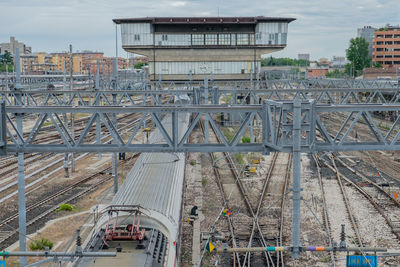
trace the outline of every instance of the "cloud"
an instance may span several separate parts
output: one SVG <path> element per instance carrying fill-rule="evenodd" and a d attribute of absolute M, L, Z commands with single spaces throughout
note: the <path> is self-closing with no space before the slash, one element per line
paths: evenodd
<path fill-rule="evenodd" d="M 0 8 L 3 12 L 0 18 L 0 42 L 7 42 L 10 36 L 14 36 L 19 40 L 33 47 L 33 51 L 60 51 L 68 49 L 68 45 L 72 43 L 75 49 L 87 49 L 104 51 L 106 55 L 111 56 L 115 54 L 115 26 L 112 22 L 113 18 L 141 17 L 152 16 L 218 16 L 251 16 L 294 17 L 298 19 L 289 24 L 288 45 L 282 52 L 273 55 L 295 57 L 301 52 L 309 52 L 314 60 L 324 56 L 330 58 L 335 55 L 344 55 L 350 38 L 355 37 L 358 28 L 368 25 L 379 27 L 388 24 L 399 24 L 400 1 L 396 0 L 297 0 L 275 1 L 255 0 L 251 1 L 235 0 L 187 0 L 183 1 L 159 0 L 134 1 L 118 0 L 111 1 L 101 0 L 0 0 Z M 121 55 L 125 55 L 122 49 L 119 49 Z"/>
<path fill-rule="evenodd" d="M 186 6 L 187 3 L 186 2 L 178 1 L 177 2 L 173 2 L 172 1 L 171 6 L 175 7 L 179 7 Z"/>

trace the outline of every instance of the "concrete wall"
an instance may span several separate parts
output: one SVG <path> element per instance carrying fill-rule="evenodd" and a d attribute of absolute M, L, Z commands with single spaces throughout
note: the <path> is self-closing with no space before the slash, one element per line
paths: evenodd
<path fill-rule="evenodd" d="M 193 61 L 187 62 L 162 62 L 158 61 L 154 64 L 150 64 L 149 69 L 150 73 L 154 73 L 165 75 L 166 74 L 184 74 L 188 75 L 190 71 L 194 74 L 234 74 L 248 74 L 255 70 L 255 69 L 260 70 L 260 62 L 248 61 L 213 61 L 197 62 Z M 155 65 L 155 72 L 154 72 L 153 65 Z"/>

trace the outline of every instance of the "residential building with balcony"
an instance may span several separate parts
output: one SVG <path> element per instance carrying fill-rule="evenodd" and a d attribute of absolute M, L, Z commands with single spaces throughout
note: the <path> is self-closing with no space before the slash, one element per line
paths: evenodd
<path fill-rule="evenodd" d="M 250 74 L 260 72 L 261 62 L 261 56 L 284 49 L 287 44 L 288 24 L 296 19 L 290 18 L 278 18 L 260 16 L 256 17 L 155 17 L 120 19 L 112 20 L 117 24 L 121 25 L 122 46 L 126 51 L 148 57 L 149 64 L 149 72 L 151 79 L 157 80 L 161 74 L 163 80 L 187 80 L 191 72 L 193 79 L 200 80 L 212 74 L 215 79 L 248 79 Z"/>
<path fill-rule="evenodd" d="M 395 67 L 400 65 L 400 26 L 389 26 L 375 31 L 374 43 L 373 48 L 373 59 L 372 57 L 374 63 L 379 63 L 385 68 Z"/>

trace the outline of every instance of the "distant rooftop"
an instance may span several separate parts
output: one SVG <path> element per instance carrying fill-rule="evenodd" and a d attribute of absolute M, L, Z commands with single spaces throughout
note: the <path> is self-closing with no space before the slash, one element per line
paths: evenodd
<path fill-rule="evenodd" d="M 126 23 L 141 23 L 145 22 L 155 24 L 255 24 L 259 22 L 291 22 L 295 20 L 295 18 L 271 17 L 257 16 L 255 17 L 153 17 L 135 18 L 131 18 L 113 19 L 113 22 L 117 24 Z"/>

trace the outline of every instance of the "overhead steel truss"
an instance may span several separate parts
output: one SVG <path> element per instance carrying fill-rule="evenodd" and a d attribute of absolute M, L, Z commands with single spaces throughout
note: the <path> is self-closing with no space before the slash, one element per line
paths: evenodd
<path fill-rule="evenodd" d="M 44 152 L 62 153 L 97 152 L 213 152 L 221 151 L 238 152 L 257 152 L 268 153 L 272 151 L 279 151 L 293 153 L 292 224 L 292 248 L 294 257 L 298 258 L 301 246 L 300 241 L 300 212 L 301 190 L 300 183 L 301 163 L 300 152 L 359 150 L 400 150 L 400 137 L 398 93 L 398 83 L 345 80 L 253 81 L 242 83 L 208 83 L 208 79 L 197 87 L 189 80 L 179 91 L 173 83 L 166 86 L 161 81 L 149 86 L 146 82 L 141 82 L 142 90 L 125 92 L 116 89 L 130 89 L 118 81 L 118 76 L 114 74 L 108 85 L 112 91 L 78 92 L 21 91 L 21 80 L 19 70 L 19 54 L 17 50 L 16 67 L 17 71 L 15 91 L 2 92 L 0 108 L 0 154 L 4 155 L 18 153 L 18 190 L 20 251 L 26 250 L 26 231 L 24 157 L 23 153 Z M 205 119 L 207 127 L 211 126 L 222 141 L 218 143 L 209 142 L 209 134 L 206 129 L 204 141 L 195 143 L 188 138 L 201 119 Z M 164 138 L 155 144 L 138 142 L 136 137 L 149 119 Z M 86 114 L 90 119 L 79 134 L 71 131 L 61 118 L 68 113 Z M 137 114 L 138 123 L 130 129 L 122 131 L 118 124 L 117 115 L 125 113 Z M 237 126 L 231 127 L 236 131 L 232 139 L 225 138 L 222 116 L 226 114 L 238 118 Z M 51 143 L 41 143 L 40 134 L 46 131 L 43 125 L 51 123 L 58 134 L 58 140 Z M 394 114 L 395 121 L 386 121 L 385 127 L 381 126 L 382 121 L 375 117 L 376 113 Z M 191 115 L 192 119 L 187 129 L 180 129 L 179 119 L 181 114 Z M 190 96 L 192 104 L 177 105 L 182 94 Z M 260 139 L 254 138 L 241 138 L 248 134 L 248 128 L 251 134 L 254 130 L 259 131 Z M 89 137 L 89 131 L 96 129 L 97 141 L 92 142 Z M 109 134 L 112 138 L 111 142 L 103 143 L 100 137 Z M 100 79 L 97 73 L 94 88 L 100 89 Z M 174 100 L 174 104 L 164 104 L 165 98 Z M 161 120 L 162 116 L 170 116 L 171 120 Z M 29 129 L 29 134 L 24 134 L 22 129 Z M 242 105 L 246 100 L 251 104 Z M 385 94 L 388 89 L 393 94 Z M 184 135 L 179 135 L 179 131 L 183 131 Z M 240 93 L 242 101 L 238 101 Z M 21 258 L 22 266 L 25 259 Z"/>
<path fill-rule="evenodd" d="M 212 104 L 224 103 L 231 104 L 260 103 L 260 100 L 268 100 L 283 101 L 297 98 L 303 100 L 315 100 L 317 104 L 340 104 L 361 103 L 365 104 L 374 103 L 395 104 L 400 103 L 400 89 L 393 89 L 389 88 L 375 89 L 342 88 L 322 89 L 240 89 L 231 88 L 227 89 L 222 89 L 218 87 L 213 87 L 209 88 L 202 86 L 200 87 L 188 87 L 184 89 L 164 90 L 118 90 L 58 91 L 38 90 L 40 91 L 20 90 L 16 90 L 0 91 L 0 100 L 6 101 L 7 106 L 26 106 L 72 105 L 87 106 L 94 106 L 100 103 L 104 106 L 125 105 L 123 106 L 163 105 L 169 105 L 174 99 L 179 101 L 180 96 L 186 96 L 190 98 L 190 102 L 196 104 L 202 103 L 207 96 Z"/>
<path fill-rule="evenodd" d="M 6 106 L 4 101 L 1 105 L 1 127 L 0 146 L 2 154 L 21 152 L 29 153 L 40 152 L 52 152 L 56 153 L 73 152 L 212 152 L 220 151 L 231 152 L 260 152 L 267 153 L 271 151 L 291 152 L 293 144 L 294 110 L 294 102 L 299 101 L 301 108 L 301 152 L 359 150 L 400 150 L 400 144 L 399 140 L 400 132 L 399 117 L 393 122 L 387 121 L 385 128 L 380 127 L 381 122 L 375 115 L 380 112 L 390 112 L 397 115 L 400 110 L 400 104 L 318 104 L 314 101 L 302 101 L 298 100 L 280 102 L 268 100 L 264 100 L 262 105 L 184 105 L 162 106 L 45 106 L 38 107 L 30 106 Z M 221 143 L 198 142 L 198 143 L 189 142 L 188 138 L 191 133 L 201 118 L 206 118 L 222 140 Z M 133 142 L 140 130 L 144 128 L 145 117 L 149 119 L 161 133 L 164 140 L 157 144 L 138 144 Z M 61 118 L 65 113 L 77 113 L 90 117 L 89 121 L 77 140 L 73 139 L 70 131 Z M 136 114 L 141 122 L 129 133 L 129 138 L 125 141 L 112 115 L 114 114 Z M 236 132 L 231 141 L 224 136 L 220 120 L 222 114 L 234 114 L 242 119 L 237 122 Z M 102 134 L 110 134 L 113 138 L 113 143 L 92 143 L 88 141 L 88 134 L 99 122 L 102 127 Z M 51 144 L 41 144 L 38 138 L 46 121 L 46 125 L 54 125 L 59 137 L 58 141 Z M 33 114 L 29 123 L 35 122 L 30 134 L 24 136 L 17 126 L 15 114 Z M 256 139 L 244 144 L 241 140 L 250 125 L 259 130 L 262 136 L 261 140 Z M 190 114 L 193 118 L 187 129 L 180 129 L 175 120 L 180 114 Z M 333 126 L 330 118 L 333 114 L 339 115 L 344 119 Z M 161 116 L 167 114 L 173 117 L 168 126 L 161 120 Z M 184 136 L 178 139 L 178 131 L 186 130 Z M 167 132 L 167 128 L 173 131 Z"/>
<path fill-rule="evenodd" d="M 257 152 L 268 153 L 272 151 L 293 153 L 292 240 L 293 257 L 298 258 L 300 251 L 300 212 L 301 192 L 300 179 L 301 167 L 300 152 L 311 153 L 317 151 L 385 150 L 400 150 L 399 104 L 319 104 L 315 101 L 296 99 L 292 101 L 280 101 L 264 100 L 262 105 L 214 105 L 210 104 L 162 106 L 82 106 L 7 106 L 2 101 L 0 111 L 0 154 L 18 153 L 19 157 L 25 153 L 106 152 L 214 152 L 222 151 L 235 152 Z M 66 113 L 88 114 L 90 120 L 75 140 L 61 118 Z M 211 143 L 206 132 L 202 142 L 192 142 L 188 137 L 202 118 L 213 128 L 222 141 L 218 143 Z M 139 131 L 145 127 L 144 122 L 149 117 L 155 128 L 159 130 L 163 139 L 153 144 L 138 142 L 136 138 Z M 239 115 L 241 119 L 237 127 L 233 127 L 236 131 L 232 139 L 226 138 L 220 119 L 222 114 L 233 114 Z M 138 114 L 139 122 L 124 136 L 115 119 L 116 114 Z M 46 144 L 40 143 L 39 136 L 46 121 L 50 122 L 55 128 L 59 136 L 58 141 Z M 111 134 L 113 141 L 109 143 L 91 142 L 88 136 L 89 132 L 96 128 L 102 135 Z M 396 120 L 392 122 L 385 121 L 391 125 L 381 126 L 382 121 L 374 116 L 378 112 L 396 113 Z M 23 126 L 22 113 L 36 122 L 28 135 L 22 133 Z M 261 139 L 251 139 L 244 142 L 244 138 L 250 125 L 260 131 Z M 180 129 L 178 121 L 181 114 L 189 114 L 193 117 L 187 129 Z M 161 120 L 162 115 L 170 116 L 171 120 Z M 183 131 L 184 135 L 178 135 L 179 131 Z M 337 116 L 342 119 L 335 122 Z"/>
<path fill-rule="evenodd" d="M 209 81 L 210 87 L 217 86 L 223 89 L 228 88 L 243 89 L 291 89 L 334 89 L 338 88 L 345 89 L 400 89 L 399 81 L 391 80 L 374 80 L 336 79 L 292 79 L 266 80 L 254 79 L 251 74 L 248 81 L 213 81 L 211 75 L 211 80 Z M 177 82 L 167 81 L 163 81 L 161 75 L 159 81 L 149 81 L 145 72 L 126 71 L 110 74 L 98 74 L 90 76 L 86 74 L 77 75 L 73 75 L 73 82 L 82 84 L 91 85 L 96 88 L 104 90 L 115 89 L 121 90 L 142 89 L 150 89 L 157 90 L 169 88 L 170 89 L 175 89 L 179 87 L 202 86 L 202 81 L 192 81 L 188 75 L 188 81 Z M 27 88 L 25 87 L 40 89 L 40 87 L 44 89 L 50 84 L 62 86 L 64 84 L 70 83 L 70 75 L 65 74 L 53 75 L 21 75 L 18 80 L 16 75 L 10 74 L 8 75 L 0 75 L 0 87 L 19 88 Z"/>

